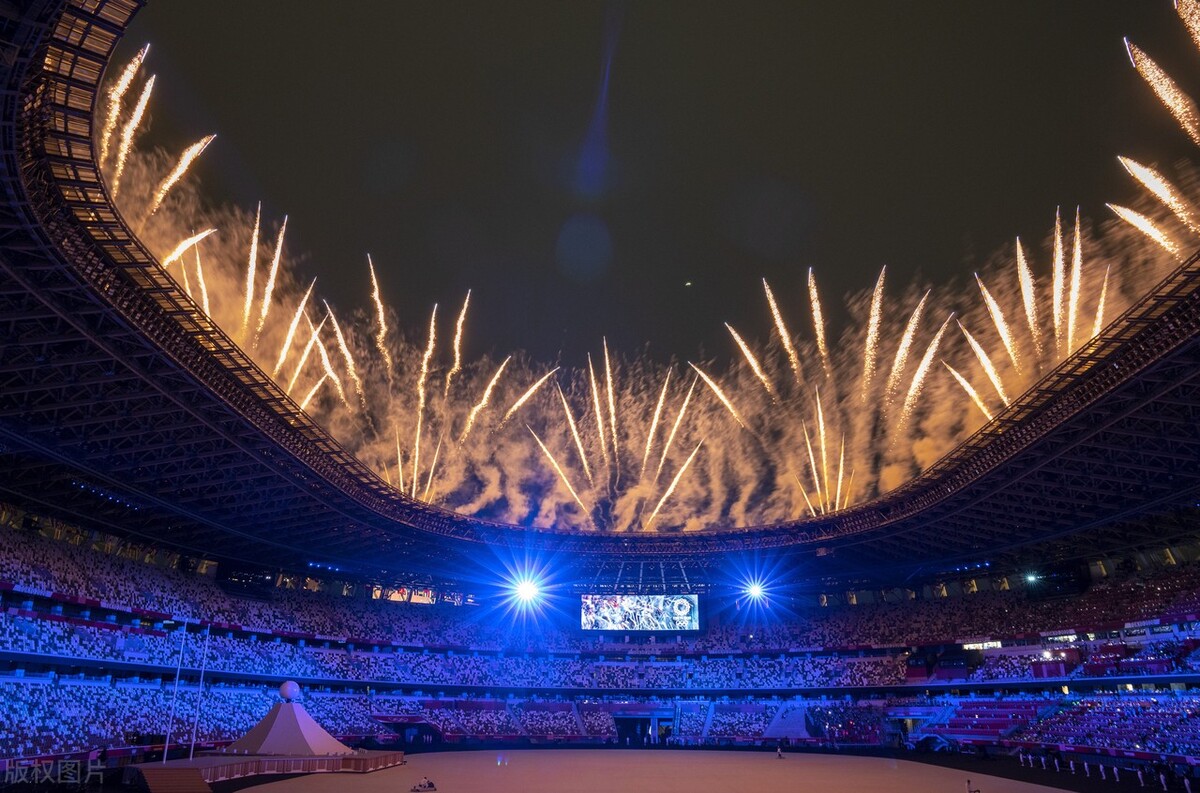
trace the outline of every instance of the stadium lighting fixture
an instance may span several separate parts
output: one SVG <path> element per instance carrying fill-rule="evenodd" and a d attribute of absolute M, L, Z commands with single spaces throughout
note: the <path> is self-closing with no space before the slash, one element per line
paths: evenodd
<path fill-rule="evenodd" d="M 527 604 L 531 603 L 539 596 L 539 588 L 536 582 L 531 579 L 523 579 L 517 582 L 514 590 L 517 598 L 520 602 Z"/>
<path fill-rule="evenodd" d="M 761 583 L 757 582 L 751 582 L 745 589 L 745 594 L 755 600 L 761 599 L 764 595 L 764 589 Z"/>
<path fill-rule="evenodd" d="M 1027 573 L 1025 578 L 1028 583 L 1035 583 L 1038 579 L 1037 574 L 1033 573 Z"/>

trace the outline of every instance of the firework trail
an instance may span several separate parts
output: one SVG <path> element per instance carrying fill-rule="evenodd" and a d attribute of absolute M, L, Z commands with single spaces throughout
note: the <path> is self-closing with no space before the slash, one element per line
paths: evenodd
<path fill-rule="evenodd" d="M 529 431 L 556 472 L 562 482 L 585 515 L 589 514 L 589 511 L 570 482 L 566 474 L 553 455 L 533 429 L 526 425 Z"/>
<path fill-rule="evenodd" d="M 810 267 L 808 271 L 808 288 L 817 346 L 821 357 L 826 378 L 832 378 L 832 366 L 827 344 L 825 326 L 814 270 Z"/>
<path fill-rule="evenodd" d="M 647 438 L 639 475 L 639 481 L 644 478 L 646 466 L 656 433 L 661 416 L 667 393 L 670 380 L 671 370 L 668 368 L 663 384 L 651 421 L 650 428 L 647 434 Z"/>
<path fill-rule="evenodd" d="M 293 373 L 286 390 L 290 394 L 294 388 L 296 382 L 304 368 L 313 348 L 319 342 L 319 334 L 324 325 L 328 317 L 323 317 L 321 321 L 315 328 L 305 313 L 304 315 L 310 330 L 310 336 L 308 341 L 303 349 L 300 359 Z"/>
<path fill-rule="evenodd" d="M 1075 331 L 1077 320 L 1082 274 L 1082 239 L 1080 225 L 1080 213 L 1077 207 L 1072 249 L 1072 258 L 1068 305 L 1067 342 L 1066 355 L 1070 353 L 1075 347 Z"/>
<path fill-rule="evenodd" d="M 459 315 L 455 327 L 455 335 L 453 343 L 453 365 L 446 375 L 443 396 L 443 400 L 447 399 L 453 377 L 461 371 L 461 343 L 471 294 L 471 290 L 468 289 Z"/>
<path fill-rule="evenodd" d="M 116 199 L 119 193 L 120 183 L 134 138 L 139 128 L 149 101 L 156 77 L 152 75 L 147 81 L 140 95 L 137 103 L 129 119 L 123 128 L 117 154 L 117 159 L 111 182 L 113 199 Z"/>
<path fill-rule="evenodd" d="M 131 85 L 148 53 L 150 45 L 146 44 L 123 69 L 120 76 L 108 94 L 108 112 L 101 132 L 99 162 L 103 165 L 108 159 L 111 137 L 119 122 L 120 111 L 123 98 Z"/>
<path fill-rule="evenodd" d="M 644 525 L 644 530 L 649 530 L 662 507 L 674 492 L 683 476 L 688 469 L 704 442 L 702 439 L 697 445 L 676 474 L 671 483 Z"/>
<path fill-rule="evenodd" d="M 1197 223 L 1193 209 L 1168 180 L 1151 168 L 1125 157 L 1117 158 L 1126 171 L 1131 175 L 1162 203 L 1183 223 L 1194 233 L 1200 233 L 1200 224 Z"/>
<path fill-rule="evenodd" d="M 255 284 L 261 216 L 261 202 L 259 202 L 256 211 L 250 246 L 244 296 L 242 323 L 240 334 L 244 340 L 247 332 L 254 298 Z"/>
<path fill-rule="evenodd" d="M 894 358 L 889 376 L 885 388 L 885 402 L 890 402 L 896 391 L 903 374 L 925 305 L 930 295 L 930 291 L 926 291 L 910 316 L 907 322 Z"/>
<path fill-rule="evenodd" d="M 283 246 L 288 217 L 285 215 L 278 234 L 270 268 L 262 300 L 252 348 L 256 348 L 270 309 L 282 255 Z"/>
<path fill-rule="evenodd" d="M 815 399 L 817 411 L 818 438 L 821 462 L 821 476 L 822 490 L 825 502 L 828 503 L 830 494 L 827 449 L 827 439 L 823 408 L 819 389 L 815 389 Z"/>
<path fill-rule="evenodd" d="M 960 321 L 958 325 L 988 377 L 994 388 L 1006 407 L 1011 402 L 1003 386 L 1003 382 L 984 347 L 975 339 Z"/>
<path fill-rule="evenodd" d="M 530 387 L 522 396 L 517 399 L 504 415 L 497 427 L 497 431 L 504 427 L 508 420 L 539 390 L 541 386 L 560 369 L 556 367 L 545 374 Z"/>
<path fill-rule="evenodd" d="M 1065 290 L 1065 261 L 1060 211 L 1056 211 L 1054 231 L 1052 274 L 1052 298 L 1053 326 L 1055 335 L 1056 349 L 1061 358 L 1063 351 L 1063 318 Z"/>
<path fill-rule="evenodd" d="M 467 420 L 458 442 L 460 446 L 464 443 L 474 425 L 479 414 L 488 404 L 493 391 L 502 374 L 512 357 L 510 354 L 500 365 L 488 383 L 479 402 L 470 409 Z"/>
<path fill-rule="evenodd" d="M 845 459 L 845 437 L 843 433 L 841 443 L 839 456 L 836 492 L 834 503 L 834 507 L 835 511 L 841 508 L 842 495 L 843 475 Z"/>
<path fill-rule="evenodd" d="M 300 301 L 289 325 L 276 362 L 271 373 L 272 378 L 276 377 L 283 366 L 289 352 L 301 318 L 304 314 L 307 305 L 316 282 L 316 278 L 314 278 Z"/>
<path fill-rule="evenodd" d="M 910 416 L 922 389 L 928 371 L 936 355 L 939 344 L 953 316 L 952 313 L 943 323 L 928 346 L 919 364 L 904 401 L 900 421 L 900 427 L 902 428 Z"/>
<path fill-rule="evenodd" d="M 305 396 L 299 405 L 301 411 L 306 410 L 309 404 L 322 385 L 328 380 L 328 374 L 323 374 L 322 376 Z"/>
<path fill-rule="evenodd" d="M 864 346 L 863 366 L 860 391 L 860 400 L 865 403 L 875 373 L 877 362 L 879 335 L 882 319 L 882 314 L 886 266 L 881 270 L 872 295 L 866 339 Z"/>
<path fill-rule="evenodd" d="M 606 338 L 602 338 L 605 368 L 605 378 L 610 425 L 612 436 L 612 450 L 614 465 L 617 480 L 619 483 L 620 477 L 619 442 L 614 385 L 613 371 L 607 346 Z"/>
<path fill-rule="evenodd" d="M 851 468 L 849 479 L 846 488 L 846 496 L 839 508 L 844 509 L 848 507 L 852 496 L 855 470 Z"/>
<path fill-rule="evenodd" d="M 597 378 L 596 378 L 590 352 L 587 357 L 590 388 L 597 427 L 599 443 L 603 460 L 607 468 L 609 464 L 606 435 Z"/>
<path fill-rule="evenodd" d="M 1200 146 L 1200 115 L 1194 102 L 1147 54 L 1126 39 L 1126 45 L 1129 56 L 1136 69 L 1162 103 L 1166 107 L 1193 142 Z"/>
<path fill-rule="evenodd" d="M 694 377 L 680 409 L 672 426 L 672 428 L 663 447 L 655 474 L 654 481 L 656 484 L 660 476 L 669 452 L 678 431 L 685 415 L 696 385 L 698 381 L 698 377 Z"/>
<path fill-rule="evenodd" d="M 188 275 L 186 263 L 181 262 L 180 270 L 183 278 L 183 287 L 189 298 L 193 297 L 190 279 Z M 192 229 L 194 235 L 194 228 L 193 230 Z"/>
<path fill-rule="evenodd" d="M 717 397 L 741 427 L 748 430 L 749 428 L 729 399 L 716 382 L 698 367 L 694 364 L 689 362 L 689 364 Z"/>
<path fill-rule="evenodd" d="M 731 325 L 724 323 L 727 329 L 740 349 L 747 363 L 756 377 L 762 384 L 773 401 L 777 399 L 778 395 L 750 347 Z"/>
<path fill-rule="evenodd" d="M 193 249 L 195 257 L 195 263 L 198 286 L 200 293 L 202 310 L 206 316 L 211 316 L 208 292 L 207 287 L 203 273 L 203 268 L 200 255 L 200 250 L 197 244 Z"/>
<path fill-rule="evenodd" d="M 944 367 L 951 373 L 954 378 L 978 408 L 984 415 L 988 421 L 992 420 L 993 416 L 978 393 L 966 378 L 962 375 L 953 367 L 944 361 L 942 361 Z"/>
<path fill-rule="evenodd" d="M 162 260 L 161 265 L 164 269 L 169 267 L 173 263 L 180 260 L 184 253 L 212 234 L 216 233 L 217 229 L 211 228 L 194 235 L 180 242 L 176 248 L 166 257 Z"/>
<path fill-rule="evenodd" d="M 814 490 L 817 498 L 821 514 L 825 514 L 826 510 L 825 505 L 825 498 L 822 492 L 820 478 L 810 436 L 807 427 L 807 422 L 802 422 L 803 433 L 808 456 L 809 464 L 814 486 Z"/>
<path fill-rule="evenodd" d="M 371 298 L 375 306 L 378 329 L 375 339 L 376 347 L 384 361 L 389 382 L 393 379 L 393 362 L 390 352 L 387 347 L 386 340 L 388 328 L 386 322 L 384 306 L 381 298 L 379 286 L 371 257 L 369 253 L 367 257 L 372 288 Z"/>
<path fill-rule="evenodd" d="M 818 513 L 817 509 L 814 506 L 803 484 L 797 475 L 792 471 L 792 476 L 796 483 L 806 504 L 811 517 L 817 517 Z"/>
<path fill-rule="evenodd" d="M 1016 242 L 1018 277 L 1025 317 L 1035 348 L 1037 356 L 1040 360 L 1043 354 L 1043 350 L 1038 318 L 1033 275 L 1028 265 L 1019 237 Z"/>
<path fill-rule="evenodd" d="M 328 303 L 323 301 L 334 331 L 336 340 L 344 361 L 348 375 L 355 386 L 356 392 L 364 410 L 367 406 L 362 382 L 357 372 L 356 366 L 349 347 L 336 317 Z"/>
<path fill-rule="evenodd" d="M 799 386 L 803 381 L 802 367 L 796 350 L 772 291 L 764 277 L 763 286 L 774 322 L 795 377 L 796 382 Z"/>
<path fill-rule="evenodd" d="M 421 361 L 421 366 L 416 386 L 418 401 L 415 435 L 412 456 L 412 495 L 415 499 L 418 483 L 418 470 L 423 419 L 426 405 L 426 385 L 429 369 L 429 364 L 435 349 L 436 335 L 436 322 L 437 304 L 434 304 L 429 324 L 426 349 Z"/>
<path fill-rule="evenodd" d="M 1180 258 L 1179 248 L 1163 230 L 1147 217 L 1129 208 L 1113 204 L 1107 204 L 1108 208 L 1120 218 L 1142 233 L 1174 257 Z"/>
<path fill-rule="evenodd" d="M 983 297 L 989 314 L 1006 350 L 1015 370 L 1020 373 L 1021 368 L 1015 340 L 999 304 L 993 297 L 978 274 L 976 274 L 976 281 Z"/>
<path fill-rule="evenodd" d="M 434 456 L 429 469 L 425 488 L 422 495 L 421 500 L 429 504 L 429 497 L 439 457 L 443 442 L 443 437 L 439 437 L 438 443 L 435 448 Z"/>
<path fill-rule="evenodd" d="M 156 191 L 147 216 L 152 216 L 159 208 L 169 192 L 184 176 L 192 164 L 217 136 L 213 134 L 205 137 L 185 149 L 175 167 L 160 184 Z"/>
<path fill-rule="evenodd" d="M 561 388 L 556 385 L 559 396 L 568 422 L 569 428 L 577 450 L 580 461 L 589 484 L 594 486 L 594 480 L 582 440 L 572 411 Z"/>
<path fill-rule="evenodd" d="M 323 369 L 335 386 L 341 403 L 347 408 L 349 408 L 349 403 L 341 380 L 336 373 L 333 367 L 326 346 L 314 328 L 313 333 L 316 340 L 316 348 L 318 352 L 322 363 Z M 322 325 L 326 319 L 332 319 L 336 328 L 336 317 L 335 319 L 330 311 L 322 321 Z"/>
<path fill-rule="evenodd" d="M 1092 333 L 1092 337 L 1099 335 L 1104 326 L 1103 323 L 1111 266 L 1106 268 L 1105 275 L 1102 284 L 1100 295 L 1098 301 Z"/>

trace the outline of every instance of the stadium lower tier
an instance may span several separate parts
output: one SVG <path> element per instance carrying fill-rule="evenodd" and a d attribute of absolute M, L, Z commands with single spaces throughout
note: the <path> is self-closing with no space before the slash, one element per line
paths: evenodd
<path fill-rule="evenodd" d="M 447 744 L 508 743 L 567 743 L 648 747 L 758 745 L 956 748 L 964 745 L 991 746 L 997 751 L 1093 762 L 1118 759 L 1193 764 L 1200 755 L 1200 693 L 1173 691 L 1079 696 L 961 697 L 952 696 L 853 701 L 807 698 L 757 700 L 636 698 L 516 699 L 448 698 L 309 689 L 299 701 L 317 721 L 347 743 L 417 751 Z M 177 687 L 170 681 L 69 679 L 50 677 L 0 679 L 0 759 L 10 767 L 51 757 L 94 756 L 101 750 L 115 761 L 143 758 L 162 751 L 163 744 L 212 751 L 246 733 L 280 700 L 273 686 L 182 683 Z"/>

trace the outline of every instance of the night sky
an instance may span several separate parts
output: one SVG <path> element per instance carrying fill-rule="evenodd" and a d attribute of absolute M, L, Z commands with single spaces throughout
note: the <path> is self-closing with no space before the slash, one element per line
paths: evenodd
<path fill-rule="evenodd" d="M 1194 153 L 1126 59 L 1122 36 L 1129 35 L 1195 95 L 1200 93 L 1199 61 L 1168 0 L 940 2 L 525 2 L 347 3 L 154 0 L 136 19 L 119 54 L 123 59 L 148 40 L 153 46 L 147 69 L 159 75 L 148 141 L 177 151 L 206 132 L 220 135 L 195 171 L 213 202 L 264 203 L 264 215 L 276 221 L 287 212 L 289 248 L 322 294 L 344 309 L 368 305 L 367 251 L 374 256 L 387 301 L 407 331 L 421 337 L 434 301 L 455 313 L 468 286 L 474 290 L 467 354 L 525 348 L 541 359 L 577 363 L 607 335 L 616 348 L 661 359 L 735 354 L 721 323 L 727 321 L 760 340 L 770 329 L 759 278 L 768 277 L 796 331 L 803 328 L 806 268 L 815 267 L 828 310 L 847 291 L 869 288 L 886 262 L 892 291 L 915 279 L 937 283 L 963 278 L 1016 235 L 1038 244 L 1050 229 L 1056 204 L 1103 219 L 1105 201 L 1129 202 L 1138 191 L 1114 159 L 1120 153 L 1161 165 Z"/>

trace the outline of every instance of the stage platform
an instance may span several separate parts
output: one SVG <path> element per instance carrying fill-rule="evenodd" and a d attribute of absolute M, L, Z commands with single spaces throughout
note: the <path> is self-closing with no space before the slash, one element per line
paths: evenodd
<path fill-rule="evenodd" d="M 125 768 L 125 783 L 139 784 L 138 776 L 149 782 L 149 775 L 143 775 L 143 769 L 150 771 L 154 777 L 162 777 L 162 771 L 174 771 L 181 777 L 188 776 L 194 777 L 197 770 L 204 782 L 209 784 L 220 781 L 258 775 L 279 774 L 346 773 L 367 773 L 401 765 L 405 758 L 404 751 L 360 751 L 350 755 L 322 756 L 242 755 L 219 753 L 207 753 L 190 760 L 184 759 L 130 765 Z"/>

